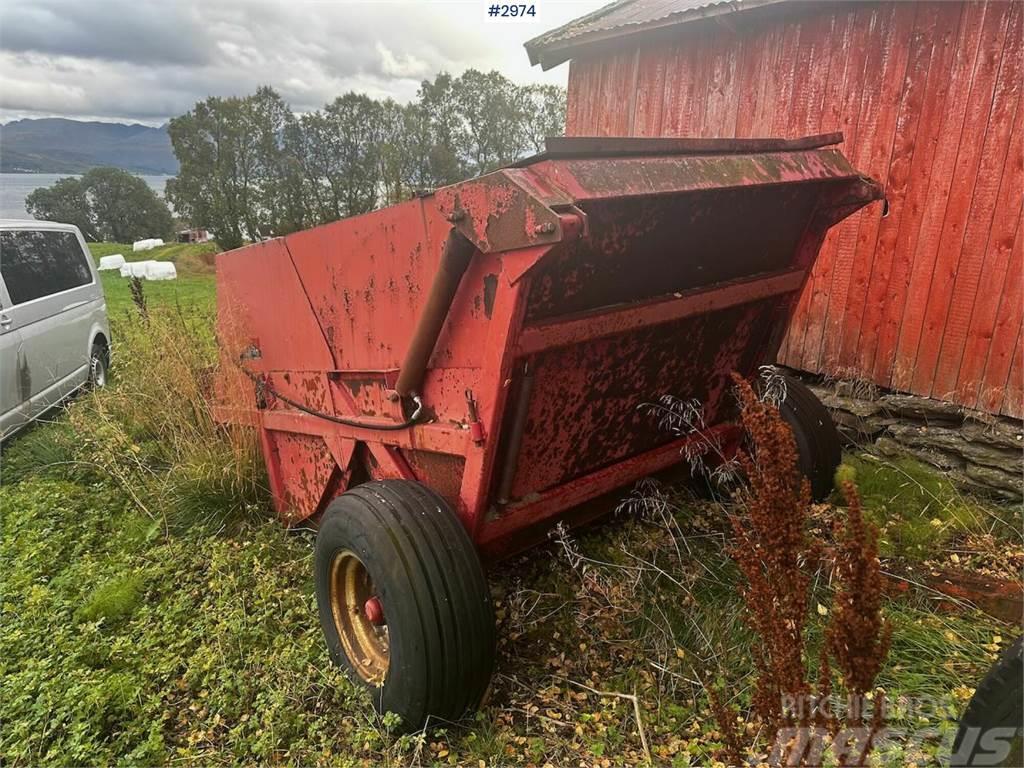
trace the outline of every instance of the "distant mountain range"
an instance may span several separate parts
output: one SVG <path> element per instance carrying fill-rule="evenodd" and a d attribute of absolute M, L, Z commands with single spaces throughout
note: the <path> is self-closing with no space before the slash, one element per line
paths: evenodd
<path fill-rule="evenodd" d="M 141 174 L 177 174 L 178 164 L 173 153 L 166 126 L 155 128 L 138 124 L 87 122 L 58 118 L 14 120 L 0 127 L 0 172 L 81 173 L 98 166 L 113 166 Z"/>

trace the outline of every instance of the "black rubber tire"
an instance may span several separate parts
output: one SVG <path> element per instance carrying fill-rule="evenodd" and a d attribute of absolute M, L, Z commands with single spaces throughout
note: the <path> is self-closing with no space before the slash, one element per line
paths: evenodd
<path fill-rule="evenodd" d="M 320 622 L 332 660 L 347 670 L 351 679 L 370 690 L 375 708 L 382 714 L 392 711 L 403 719 L 398 731 L 411 732 L 430 724 L 456 721 L 477 709 L 489 685 L 495 658 L 495 619 L 488 586 L 476 550 L 460 521 L 441 497 L 418 483 L 400 480 L 366 482 L 339 496 L 326 510 L 317 535 L 315 551 L 315 581 Z M 361 560 L 376 589 L 388 627 L 390 655 L 383 684 L 375 687 L 362 680 L 345 654 L 333 618 L 330 601 L 330 568 L 337 552 L 351 550 Z"/>
<path fill-rule="evenodd" d="M 1005 650 L 978 686 L 961 719 L 957 735 L 954 741 L 950 763 L 952 768 L 973 768 L 977 766 L 1021 766 L 1024 762 L 1021 743 L 1024 710 L 1024 635 Z"/>
<path fill-rule="evenodd" d="M 109 374 L 109 350 L 105 345 L 97 341 L 92 344 L 90 353 L 89 366 L 89 373 L 88 384 L 90 388 L 101 388 L 106 385 Z"/>
<path fill-rule="evenodd" d="M 786 398 L 779 406 L 780 414 L 793 432 L 798 448 L 800 469 L 810 482 L 812 497 L 816 502 L 828 498 L 834 487 L 834 477 L 841 460 L 842 452 L 840 438 L 827 409 L 808 387 L 797 379 L 786 375 Z"/>

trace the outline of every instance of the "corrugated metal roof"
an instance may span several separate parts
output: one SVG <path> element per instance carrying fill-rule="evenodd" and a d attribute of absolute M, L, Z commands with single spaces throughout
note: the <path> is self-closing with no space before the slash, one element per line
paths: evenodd
<path fill-rule="evenodd" d="M 608 5 L 526 42 L 525 46 L 532 64 L 540 63 L 543 69 L 548 69 L 571 58 L 580 47 L 597 41 L 616 38 L 655 28 L 685 23 L 703 18 L 737 12 L 783 0 L 618 0 Z"/>

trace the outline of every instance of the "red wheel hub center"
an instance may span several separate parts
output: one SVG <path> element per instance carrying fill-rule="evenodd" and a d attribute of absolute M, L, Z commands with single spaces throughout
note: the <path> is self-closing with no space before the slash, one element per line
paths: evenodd
<path fill-rule="evenodd" d="M 374 625 L 380 625 L 384 624 L 384 618 L 383 609 L 379 599 L 375 596 L 368 599 L 364 605 L 364 613 L 367 619 Z"/>

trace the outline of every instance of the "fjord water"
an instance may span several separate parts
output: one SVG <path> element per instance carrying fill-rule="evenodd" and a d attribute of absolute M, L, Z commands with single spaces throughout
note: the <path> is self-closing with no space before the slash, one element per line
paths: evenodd
<path fill-rule="evenodd" d="M 31 218 L 25 209 L 25 198 L 33 191 L 39 187 L 52 186 L 57 180 L 77 174 L 11 173 L 0 173 L 0 218 L 11 218 L 16 219 Z M 140 177 L 162 197 L 168 176 L 150 176 L 144 175 Z"/>

